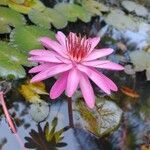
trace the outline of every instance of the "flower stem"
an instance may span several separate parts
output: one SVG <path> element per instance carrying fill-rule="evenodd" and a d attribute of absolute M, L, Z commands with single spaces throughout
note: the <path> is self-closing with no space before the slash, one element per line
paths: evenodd
<path fill-rule="evenodd" d="M 5 103 L 4 97 L 4 93 L 2 92 L 0 92 L 0 104 L 1 104 L 6 118 L 11 130 L 12 130 L 13 133 L 16 133 L 17 131 L 14 124 L 13 120 L 12 120 L 10 115 L 9 114 L 8 110 Z"/>
<path fill-rule="evenodd" d="M 72 101 L 71 97 L 69 97 L 67 98 L 68 102 L 68 112 L 69 122 L 69 126 L 72 128 L 74 128 L 73 117 L 72 105 Z"/>

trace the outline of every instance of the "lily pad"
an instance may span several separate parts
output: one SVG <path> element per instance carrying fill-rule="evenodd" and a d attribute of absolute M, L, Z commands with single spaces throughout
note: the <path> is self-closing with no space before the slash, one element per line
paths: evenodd
<path fill-rule="evenodd" d="M 0 33 L 9 33 L 11 30 L 10 26 L 15 27 L 22 26 L 26 24 L 25 17 L 24 19 L 23 15 L 20 14 L 15 11 L 10 9 L 6 7 L 0 7 Z"/>
<path fill-rule="evenodd" d="M 113 102 L 105 99 L 103 98 L 97 98 L 96 104 L 96 108 L 94 110 L 90 110 L 85 104 L 83 100 L 80 99 L 76 101 L 76 105 L 75 109 L 79 112 L 77 122 L 78 125 L 81 125 L 81 127 L 89 131 L 93 134 L 99 137 L 100 137 L 106 134 L 110 133 L 116 129 L 119 125 L 121 118 L 122 114 L 122 110 Z"/>
<path fill-rule="evenodd" d="M 82 2 L 81 2 L 83 7 L 88 11 L 92 13 L 92 14 L 101 15 L 101 12 L 108 12 L 109 10 L 109 8 L 102 3 L 98 2 L 94 0 L 82 0 Z"/>
<path fill-rule="evenodd" d="M 7 0 L 0 0 L 0 5 L 7 5 Z"/>
<path fill-rule="evenodd" d="M 150 52 L 140 51 L 134 51 L 129 54 L 131 59 L 131 61 L 134 65 L 134 70 L 137 71 L 142 71 L 146 70 L 147 81 L 148 80 L 150 80 Z"/>
<path fill-rule="evenodd" d="M 128 29 L 134 31 L 138 30 L 138 28 L 140 21 L 138 21 L 134 18 L 131 16 L 129 16 L 125 15 L 125 13 L 119 9 L 112 9 L 110 13 L 105 17 L 105 21 L 109 24 L 120 30 L 126 30 Z"/>
<path fill-rule="evenodd" d="M 42 48 L 42 47 L 39 41 L 38 42 L 38 38 L 42 37 L 43 36 L 47 36 L 51 38 L 54 38 L 54 34 L 53 32 L 46 29 L 40 28 L 42 27 L 30 26 L 26 26 L 23 28 L 17 28 L 11 32 L 10 38 L 11 44 L 18 48 L 19 49 L 25 52 L 26 53 L 28 53 L 30 50 L 35 49 Z"/>
<path fill-rule="evenodd" d="M 61 14 L 66 17 L 68 21 L 73 22 L 75 22 L 77 19 L 78 18 L 85 22 L 89 22 L 91 19 L 92 14 L 87 11 L 87 10 L 80 6 L 76 4 L 73 4 L 69 3 L 71 4 L 65 3 L 57 3 L 59 4 L 55 5 L 55 9 Z"/>
<path fill-rule="evenodd" d="M 148 14 L 148 10 L 143 6 L 135 2 L 126 0 L 121 3 L 124 8 L 129 12 L 133 12 L 138 16 L 146 17 Z"/>
<path fill-rule="evenodd" d="M 49 104 L 43 101 L 36 103 L 32 103 L 30 106 L 30 114 L 33 120 L 37 122 L 40 122 L 45 120 L 48 116 L 50 109 L 49 105 L 47 105 Z"/>
<path fill-rule="evenodd" d="M 8 45 L 8 43 L 4 42 L 0 42 L 0 71 L 1 69 L 0 74 L 0 76 L 4 78 L 6 78 L 11 75 L 15 78 L 22 78 L 26 76 L 26 74 L 24 68 L 23 69 L 22 65 L 28 66 L 32 65 L 28 62 L 27 57 L 28 56 L 22 53 L 18 50 L 15 48 Z"/>
<path fill-rule="evenodd" d="M 40 26 L 45 28 L 50 29 L 52 23 L 57 29 L 61 29 L 64 28 L 67 24 L 67 19 L 59 13 L 56 9 L 47 8 L 42 11 L 40 11 L 36 9 L 32 9 L 29 13 L 28 15 L 31 21 L 36 24 Z"/>
<path fill-rule="evenodd" d="M 41 2 L 38 0 L 8 0 L 8 2 L 7 2 L 10 8 L 11 8 L 19 12 L 26 14 L 28 14 L 29 11 L 34 8 L 35 9 L 41 10 L 45 9 L 45 7 L 42 2 Z"/>

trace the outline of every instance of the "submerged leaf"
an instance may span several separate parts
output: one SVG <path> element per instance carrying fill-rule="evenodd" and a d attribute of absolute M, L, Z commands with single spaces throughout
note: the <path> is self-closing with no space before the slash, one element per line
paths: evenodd
<path fill-rule="evenodd" d="M 63 128 L 58 131 L 55 131 L 54 126 L 54 124 L 51 124 L 51 131 L 49 128 L 49 123 L 47 122 L 44 127 L 44 129 L 41 128 L 40 124 L 38 124 L 38 131 L 32 130 L 31 131 L 29 134 L 30 134 L 30 137 L 25 137 L 25 138 L 27 142 L 25 143 L 25 147 L 28 148 L 35 148 L 39 150 L 56 150 L 57 147 L 63 147 L 67 145 L 67 143 L 62 142 L 63 137 L 62 134 L 69 129 L 67 127 Z M 52 122 L 56 121 L 57 119 L 58 118 L 54 118 Z M 57 122 L 55 125 L 56 128 L 57 124 Z M 52 131 L 53 129 L 53 133 Z"/>
<path fill-rule="evenodd" d="M 27 61 L 27 56 L 19 51 L 19 50 L 15 48 L 8 45 L 8 43 L 4 42 L 1 41 L 0 44 L 0 71 L 1 69 L 0 74 L 1 77 L 6 78 L 11 75 L 16 78 L 24 78 L 26 75 L 25 71 L 22 65 L 28 66 L 32 65 Z"/>
<path fill-rule="evenodd" d="M 22 50 L 26 53 L 28 53 L 30 50 L 35 49 L 42 48 L 42 47 L 39 41 L 38 42 L 38 38 L 42 37 L 43 36 L 47 36 L 51 38 L 54 38 L 54 34 L 53 32 L 46 29 L 40 28 L 41 27 L 31 26 L 26 26 L 23 28 L 17 28 L 11 32 L 10 39 L 11 37 L 10 41 L 11 39 L 11 44 L 18 48 L 18 49 Z"/>
<path fill-rule="evenodd" d="M 106 134 L 110 133 L 115 130 L 118 126 L 120 122 L 122 114 L 122 111 L 114 102 L 106 100 L 107 99 L 102 98 L 98 98 L 96 103 L 96 107 L 94 110 L 90 110 L 90 109 L 86 107 L 85 103 L 80 99 L 76 101 L 76 108 L 79 113 L 79 118 L 80 118 L 77 123 L 77 124 L 81 125 L 81 126 L 89 131 L 93 134 L 99 137 L 100 137 Z"/>
<path fill-rule="evenodd" d="M 15 10 L 22 13 L 27 14 L 30 10 L 34 8 L 39 10 L 43 10 L 45 7 L 42 2 L 41 2 L 38 0 L 6 0 L 9 2 L 7 2 L 9 6 L 10 7 Z"/>
<path fill-rule="evenodd" d="M 43 100 L 41 100 L 39 95 L 41 94 L 48 95 L 48 94 L 45 89 L 45 84 L 41 82 L 33 83 L 26 82 L 28 83 L 21 85 L 20 89 L 19 90 L 20 94 L 21 93 L 27 102 L 28 101 L 31 103 L 38 103 L 42 101 Z"/>
<path fill-rule="evenodd" d="M 32 9 L 29 13 L 28 15 L 31 21 L 36 24 L 40 26 L 45 28 L 50 29 L 52 23 L 57 29 L 59 29 L 63 28 L 67 25 L 67 21 L 66 18 L 59 13 L 56 9 L 46 8 L 42 11 L 40 11 L 36 9 Z"/>
<path fill-rule="evenodd" d="M 34 121 L 38 122 L 38 123 L 43 121 L 48 117 L 50 108 L 49 107 L 48 103 L 47 103 L 43 101 L 39 101 L 41 102 L 32 103 L 30 106 L 30 107 L 29 111 L 31 116 Z"/>
<path fill-rule="evenodd" d="M 6 7 L 0 7 L 0 33 L 9 33 L 11 30 L 10 26 L 15 27 L 21 26 L 25 25 L 26 22 L 24 17 L 20 14 L 15 11 L 10 9 Z"/>
<path fill-rule="evenodd" d="M 61 14 L 66 17 L 68 21 L 73 22 L 75 22 L 77 19 L 78 18 L 83 21 L 85 22 L 89 22 L 91 19 L 92 14 L 91 14 L 82 7 L 76 4 L 62 3 L 57 3 L 59 4 L 55 5 L 55 9 Z"/>

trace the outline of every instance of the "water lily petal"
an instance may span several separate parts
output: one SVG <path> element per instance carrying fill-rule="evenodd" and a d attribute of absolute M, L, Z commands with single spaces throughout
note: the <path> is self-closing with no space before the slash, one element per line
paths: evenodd
<path fill-rule="evenodd" d="M 105 81 L 105 82 L 109 88 L 113 91 L 118 91 L 118 88 L 115 83 L 103 74 L 96 70 L 96 69 L 92 69 L 99 74 Z"/>
<path fill-rule="evenodd" d="M 47 69 L 48 68 L 53 67 L 53 66 L 57 64 L 55 63 L 44 63 L 46 64 L 41 64 L 37 66 L 32 68 L 32 69 L 29 70 L 29 73 L 35 73 L 40 72 Z"/>
<path fill-rule="evenodd" d="M 95 103 L 95 98 L 93 89 L 89 80 L 87 76 L 88 75 L 86 75 L 82 73 L 80 76 L 80 85 L 79 83 L 80 87 L 80 88 L 86 103 L 88 107 L 92 109 L 93 107 L 94 109 Z"/>
<path fill-rule="evenodd" d="M 105 82 L 104 78 L 99 74 L 93 70 L 88 67 L 81 65 L 76 66 L 78 67 L 78 69 L 88 75 L 89 78 L 100 88 L 106 93 L 108 94 L 112 93 L 110 91 L 110 89 Z"/>
<path fill-rule="evenodd" d="M 108 63 L 99 64 L 94 66 L 94 67 L 99 68 L 113 70 L 124 70 L 124 67 L 116 63 L 112 62 L 108 62 Z"/>
<path fill-rule="evenodd" d="M 94 49 L 85 59 L 84 57 L 84 61 L 89 61 L 97 59 L 108 55 L 112 53 L 114 50 L 110 48 L 105 48 L 103 49 Z"/>
<path fill-rule="evenodd" d="M 91 53 L 98 44 L 100 41 L 100 37 L 94 37 L 96 38 L 91 38 L 87 39 L 88 41 L 91 45 L 91 47 L 89 53 Z"/>
<path fill-rule="evenodd" d="M 56 38 L 60 44 L 66 47 L 66 38 L 65 34 L 64 34 L 60 31 L 58 31 L 56 35 Z M 65 48 L 65 50 L 66 50 L 66 49 Z"/>
<path fill-rule="evenodd" d="M 58 79 L 52 87 L 50 91 L 50 97 L 51 99 L 55 99 L 61 95 L 65 89 L 67 84 L 67 82 L 68 72 L 64 72 L 66 73 L 62 73 Z"/>
<path fill-rule="evenodd" d="M 94 61 L 88 61 L 82 62 L 82 65 L 94 67 L 98 65 L 104 64 L 110 62 L 109 60 L 96 60 Z"/>
<path fill-rule="evenodd" d="M 54 55 L 49 56 L 47 55 L 48 56 L 44 55 L 46 56 L 33 56 L 28 58 L 29 61 L 36 62 L 42 62 L 55 63 L 61 63 L 63 62 Z"/>
<path fill-rule="evenodd" d="M 59 54 L 65 58 L 69 58 L 68 57 L 65 53 L 65 47 L 64 47 L 57 42 L 53 40 L 49 39 L 51 38 L 45 37 L 43 37 L 38 40 L 46 47 L 52 49 Z"/>
<path fill-rule="evenodd" d="M 77 69 L 73 68 L 73 69 L 69 71 L 68 80 L 67 81 L 66 94 L 67 96 L 72 97 L 72 96 L 76 90 L 78 86 L 79 82 L 79 77 L 80 79 L 79 74 L 79 73 Z"/>
<path fill-rule="evenodd" d="M 30 55 L 40 56 L 49 55 L 54 55 L 54 53 L 52 51 L 43 49 L 36 49 L 29 52 Z"/>
<path fill-rule="evenodd" d="M 60 64 L 58 65 L 56 65 L 46 70 L 39 73 L 32 78 L 30 82 L 32 83 L 41 81 L 56 75 L 63 72 L 70 70 L 72 67 L 72 65 Z"/>

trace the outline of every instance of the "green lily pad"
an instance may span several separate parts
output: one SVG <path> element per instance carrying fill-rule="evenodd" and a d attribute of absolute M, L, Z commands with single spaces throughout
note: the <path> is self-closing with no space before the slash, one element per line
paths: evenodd
<path fill-rule="evenodd" d="M 113 102 L 105 99 L 103 98 L 97 98 L 96 102 L 96 106 L 94 110 L 91 110 L 87 107 L 82 99 L 77 100 L 75 104 L 75 108 L 78 112 L 78 118 L 76 123 L 79 125 L 77 126 L 81 125 L 81 127 L 89 131 L 93 134 L 99 137 L 100 137 L 109 133 L 113 132 L 119 125 L 121 118 L 122 114 L 122 110 Z"/>
<path fill-rule="evenodd" d="M 7 78 L 7 77 L 12 75 L 15 78 L 22 78 L 26 76 L 26 74 L 24 68 L 23 69 L 22 65 L 28 66 L 32 65 L 28 62 L 27 57 L 27 56 L 15 48 L 10 46 L 10 45 L 7 44 L 9 43 L 3 42 L 1 40 L 0 45 L 0 71 L 1 69 L 0 74 L 0 76 L 3 78 Z"/>
<path fill-rule="evenodd" d="M 129 15 L 127 15 L 122 11 L 119 9 L 112 9 L 109 14 L 109 16 L 108 14 L 105 18 L 105 21 L 109 24 L 120 30 L 126 30 L 128 29 L 133 31 L 137 31 L 140 23 L 140 21 L 136 18 Z"/>
<path fill-rule="evenodd" d="M 38 40 L 38 38 L 42 37 L 43 36 L 47 36 L 51 38 L 54 38 L 54 34 L 53 32 L 46 29 L 40 28 L 42 27 L 32 26 L 26 26 L 23 28 L 17 28 L 12 31 L 10 36 L 10 40 L 11 44 L 24 52 L 27 53 L 31 50 L 34 49 L 42 48 L 42 46 Z"/>
<path fill-rule="evenodd" d="M 45 28 L 50 29 L 52 23 L 57 29 L 61 29 L 64 28 L 67 24 L 67 19 L 58 12 L 57 10 L 49 8 L 47 8 L 42 11 L 40 11 L 36 9 L 32 9 L 29 13 L 28 15 L 31 21 L 36 24 L 40 26 Z"/>
<path fill-rule="evenodd" d="M 131 60 L 131 61 L 134 65 L 134 71 L 138 71 L 136 72 L 141 71 L 147 70 L 146 71 L 147 80 L 150 80 L 150 52 L 140 51 L 134 51 L 130 53 L 129 53 Z"/>
<path fill-rule="evenodd" d="M 10 26 L 16 27 L 25 25 L 26 24 L 25 17 L 24 19 L 23 15 L 20 14 L 15 11 L 5 7 L 0 7 L 0 33 L 9 33 L 11 30 Z"/>
<path fill-rule="evenodd" d="M 94 0 L 82 0 L 81 5 L 82 3 L 82 5 L 85 9 L 93 14 L 100 15 L 101 15 L 101 12 L 108 12 L 109 10 L 109 8 L 103 4 Z"/>
<path fill-rule="evenodd" d="M 0 5 L 7 5 L 7 0 L 0 0 Z"/>
<path fill-rule="evenodd" d="M 78 18 L 85 22 L 89 22 L 91 19 L 91 15 L 92 17 L 91 13 L 90 13 L 84 9 L 84 8 L 80 6 L 75 4 L 71 4 L 70 2 L 70 4 L 66 3 L 57 3 L 59 4 L 55 5 L 55 9 L 61 14 L 66 17 L 68 21 L 73 22 L 75 22 L 77 19 Z"/>
<path fill-rule="evenodd" d="M 19 12 L 26 14 L 28 14 L 29 11 L 34 8 L 35 9 L 41 10 L 40 11 L 45 9 L 45 7 L 42 2 L 41 2 L 38 0 L 8 0 L 8 3 L 9 7 Z"/>

